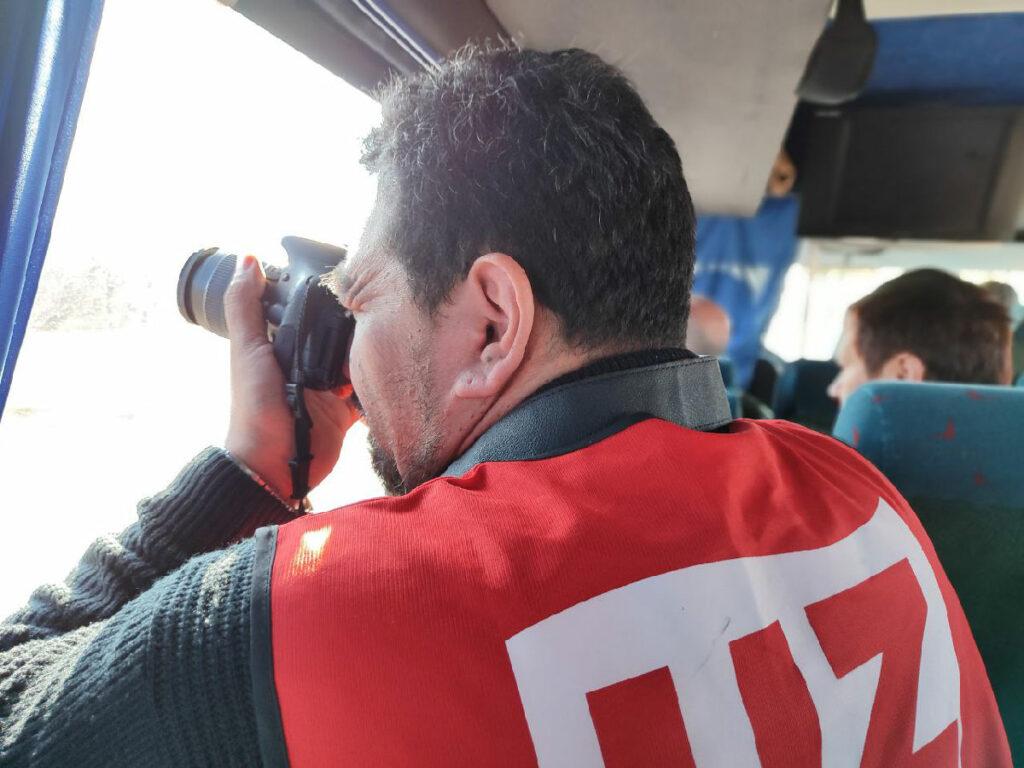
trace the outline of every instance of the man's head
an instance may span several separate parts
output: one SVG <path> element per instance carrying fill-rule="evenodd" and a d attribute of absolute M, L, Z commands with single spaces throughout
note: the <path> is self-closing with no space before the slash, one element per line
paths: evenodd
<path fill-rule="evenodd" d="M 1009 326 L 1006 311 L 979 287 L 935 268 L 911 271 L 885 284 L 849 308 L 836 357 L 841 370 L 829 389 L 829 394 L 842 402 L 866 381 L 877 379 L 995 384 L 1009 384 Z"/>
<path fill-rule="evenodd" d="M 378 197 L 358 250 L 336 277 L 337 290 L 357 319 L 350 357 L 352 383 L 366 413 L 375 463 L 392 492 L 411 488 L 436 475 L 495 421 L 543 383 L 598 356 L 636 349 L 684 345 L 694 255 L 694 214 L 676 148 L 623 76 L 596 56 L 579 50 L 544 52 L 469 47 L 432 72 L 394 82 L 381 93 L 383 121 L 365 141 L 363 163 L 378 176 Z"/>
<path fill-rule="evenodd" d="M 692 295 L 690 305 L 690 312 L 687 325 L 686 348 L 699 355 L 707 355 L 719 357 L 725 354 L 729 341 L 731 326 L 730 318 L 724 309 L 714 301 L 703 296 Z"/>
<path fill-rule="evenodd" d="M 1017 326 L 1024 318 L 1024 307 L 1021 306 L 1017 292 L 1012 286 L 1006 283 L 997 281 L 988 281 L 979 285 L 983 290 L 1006 309 L 1012 326 Z"/>

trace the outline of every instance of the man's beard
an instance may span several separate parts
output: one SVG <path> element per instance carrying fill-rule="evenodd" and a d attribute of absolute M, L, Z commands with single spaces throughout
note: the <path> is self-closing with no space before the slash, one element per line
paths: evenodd
<path fill-rule="evenodd" d="M 435 400 L 429 388 L 430 372 L 428 364 L 418 362 L 412 374 L 405 377 L 405 384 L 400 396 L 413 404 L 419 434 L 415 443 L 408 449 L 407 470 L 403 478 L 398 466 L 396 456 L 377 440 L 373 426 L 373 418 L 362 409 L 366 419 L 372 467 L 382 483 L 386 494 L 393 496 L 404 495 L 433 477 L 438 470 L 437 458 L 442 440 Z M 425 360 L 427 355 L 423 353 L 414 356 L 419 361 Z"/>
<path fill-rule="evenodd" d="M 380 480 L 386 494 L 390 496 L 404 495 L 436 475 L 436 456 L 440 440 L 438 435 L 426 436 L 405 477 L 401 476 L 395 456 L 382 446 L 370 430 L 368 438 L 372 468 Z"/>
<path fill-rule="evenodd" d="M 404 495 L 409 489 L 400 475 L 395 457 L 384 448 L 377 440 L 371 431 L 367 438 L 370 451 L 371 463 L 373 470 L 381 482 L 386 494 L 390 496 Z"/>

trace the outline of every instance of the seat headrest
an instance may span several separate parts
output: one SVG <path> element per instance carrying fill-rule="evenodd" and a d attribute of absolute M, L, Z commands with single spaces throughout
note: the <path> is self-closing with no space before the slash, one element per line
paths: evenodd
<path fill-rule="evenodd" d="M 828 396 L 827 388 L 839 371 L 837 364 L 830 360 L 818 360 L 800 359 L 786 365 L 775 386 L 772 408 L 777 418 L 793 421 L 827 433 L 831 430 L 838 407 L 835 401 Z"/>
<path fill-rule="evenodd" d="M 723 382 L 727 388 L 733 387 L 735 383 L 735 368 L 732 362 L 729 358 L 721 357 L 718 360 L 723 380 Z"/>
<path fill-rule="evenodd" d="M 931 383 L 876 381 L 862 386 L 843 405 L 832 433 L 871 461 L 908 498 L 968 500 L 974 503 L 1024 506 L 1024 484 L 1021 480 L 1020 457 L 1024 448 L 1024 390 L 1008 387 Z"/>

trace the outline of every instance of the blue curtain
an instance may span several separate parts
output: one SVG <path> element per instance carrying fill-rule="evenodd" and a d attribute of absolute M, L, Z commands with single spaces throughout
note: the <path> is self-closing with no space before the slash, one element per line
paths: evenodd
<path fill-rule="evenodd" d="M 754 365 L 762 351 L 762 338 L 778 305 L 785 275 L 795 257 L 797 245 L 798 198 L 791 196 L 783 198 L 766 198 L 754 217 L 699 216 L 697 224 L 696 261 L 693 291 L 719 303 L 729 315 L 732 326 L 728 354 L 733 363 L 736 384 L 744 388 L 749 384 Z"/>
<path fill-rule="evenodd" d="M 0 0 L 0 366 L 0 415 L 5 404 L 44 261 L 102 11 L 103 0 Z"/>

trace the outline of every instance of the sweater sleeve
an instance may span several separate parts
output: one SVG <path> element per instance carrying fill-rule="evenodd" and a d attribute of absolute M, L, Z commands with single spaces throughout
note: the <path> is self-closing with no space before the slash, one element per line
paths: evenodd
<path fill-rule="evenodd" d="M 0 625 L 0 766 L 225 765 L 259 765 L 260 757 L 252 700 L 253 683 L 250 658 L 252 589 L 258 545 L 251 535 L 256 528 L 292 520 L 296 513 L 261 487 L 223 452 L 208 448 L 187 466 L 167 490 L 139 504 L 139 520 L 119 536 L 97 539 L 63 585 L 38 588 L 27 605 Z"/>

